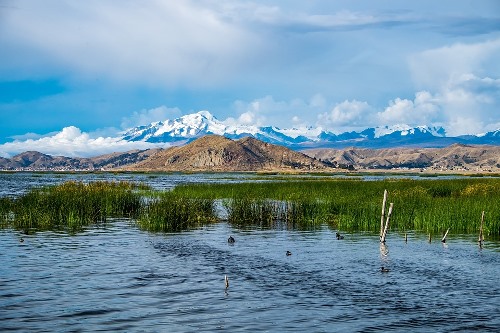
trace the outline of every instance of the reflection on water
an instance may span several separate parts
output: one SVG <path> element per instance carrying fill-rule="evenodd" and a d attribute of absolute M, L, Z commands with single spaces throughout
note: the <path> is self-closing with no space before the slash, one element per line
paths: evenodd
<path fill-rule="evenodd" d="M 409 238 L 407 243 L 397 234 L 388 234 L 387 245 L 381 246 L 377 235 L 361 234 L 345 234 L 345 240 L 337 240 L 334 231 L 326 229 L 311 231 L 264 230 L 237 230 L 224 223 L 189 232 L 165 235 L 143 232 L 135 228 L 130 221 L 118 220 L 104 226 L 91 228 L 84 233 L 73 236 L 48 232 L 22 236 L 25 242 L 19 242 L 20 235 L 13 231 L 0 231 L 2 269 L 0 275 L 0 331 L 154 331 L 190 332 L 195 331 L 326 331 L 433 331 L 464 330 L 497 331 L 500 324 L 500 256 L 486 241 L 483 251 L 470 239 L 449 239 L 445 249 L 440 242 L 429 244 L 426 239 Z M 228 245 L 228 235 L 233 235 L 235 242 Z M 381 273 L 380 266 L 390 268 L 388 273 Z M 230 279 L 229 288 L 225 286 L 224 275 Z"/>

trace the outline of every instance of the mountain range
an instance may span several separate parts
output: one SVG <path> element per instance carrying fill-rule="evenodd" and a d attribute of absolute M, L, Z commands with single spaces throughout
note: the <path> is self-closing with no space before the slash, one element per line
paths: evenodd
<path fill-rule="evenodd" d="M 446 135 L 446 131 L 442 127 L 422 126 L 413 127 L 406 125 L 402 125 L 368 128 L 358 132 L 354 131 L 337 134 L 317 127 L 282 129 L 272 126 L 260 127 L 252 125 L 233 125 L 220 121 L 207 111 L 201 111 L 196 113 L 185 115 L 176 119 L 154 122 L 150 124 L 129 129 L 123 132 L 121 139 L 128 141 L 142 141 L 154 143 L 169 143 L 173 145 L 182 145 L 206 135 L 213 134 L 220 135 L 234 140 L 249 136 L 268 143 L 277 144 L 296 150 L 310 148 L 335 148 L 358 147 L 367 148 L 422 147 L 444 147 L 454 144 L 479 144 L 500 145 L 500 129 L 495 131 L 477 135 L 467 135 L 452 137 Z"/>
<path fill-rule="evenodd" d="M 470 171 L 500 171 L 500 130 L 478 135 L 447 137 L 444 128 L 423 126 L 413 127 L 405 125 L 371 128 L 358 132 L 348 132 L 336 134 L 318 128 L 280 129 L 276 127 L 262 127 L 246 125 L 233 125 L 218 120 L 207 111 L 201 111 L 172 120 L 167 120 L 129 129 L 121 134 L 120 140 L 166 143 L 169 148 L 163 149 L 134 150 L 126 152 L 119 152 L 93 157 L 75 157 L 53 156 L 34 151 L 25 152 L 10 158 L 0 158 L 0 170 L 30 170 L 35 171 L 58 170 L 63 171 L 86 170 L 112 170 L 203 171 L 243 171 L 282 170 L 320 171 L 335 168 L 362 169 L 388 169 L 409 168 L 416 169 Z"/>
<path fill-rule="evenodd" d="M 321 161 L 328 162 L 336 166 L 341 165 L 352 165 L 359 170 L 385 170 L 418 169 L 421 171 L 425 170 L 431 172 L 451 171 L 460 172 L 500 172 L 500 146 L 454 144 L 444 148 L 395 148 L 377 149 L 357 148 L 335 149 L 328 148 L 310 149 L 302 152 Z"/>
<path fill-rule="evenodd" d="M 454 144 L 444 148 L 394 148 L 378 149 L 356 148 L 352 147 L 343 149 L 323 148 L 307 149 L 300 152 L 278 145 L 271 144 L 251 137 L 233 140 L 217 135 L 206 135 L 187 144 L 163 149 L 136 150 L 123 153 L 108 154 L 90 158 L 74 158 L 47 155 L 39 152 L 27 152 L 17 155 L 10 159 L 0 158 L 0 170 L 37 171 L 111 170 L 134 171 L 222 172 L 249 171 L 296 172 L 332 172 L 339 169 L 358 170 L 411 170 L 415 171 L 475 173 L 500 172 L 500 146 Z"/>

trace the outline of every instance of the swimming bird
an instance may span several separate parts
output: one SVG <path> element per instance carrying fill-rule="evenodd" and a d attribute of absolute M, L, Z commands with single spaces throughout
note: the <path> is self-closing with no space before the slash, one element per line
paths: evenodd
<path fill-rule="evenodd" d="M 235 240 L 231 235 L 228 239 L 228 243 L 235 243 Z"/>
<path fill-rule="evenodd" d="M 383 266 L 381 268 L 381 272 L 385 273 L 390 271 L 390 269 L 386 268 Z"/>
<path fill-rule="evenodd" d="M 293 254 L 291 252 L 287 250 L 286 253 L 287 256 L 289 256 Z"/>
<path fill-rule="evenodd" d="M 340 233 L 336 232 L 336 236 L 337 240 L 339 240 L 344 239 L 344 235 L 343 237 Z"/>
<path fill-rule="evenodd" d="M 225 288 L 228 289 L 229 287 L 229 280 L 226 274 L 225 277 Z"/>
<path fill-rule="evenodd" d="M 24 240 L 25 239 L 21 238 L 20 237 L 19 242 L 23 243 L 21 242 L 24 242 Z"/>

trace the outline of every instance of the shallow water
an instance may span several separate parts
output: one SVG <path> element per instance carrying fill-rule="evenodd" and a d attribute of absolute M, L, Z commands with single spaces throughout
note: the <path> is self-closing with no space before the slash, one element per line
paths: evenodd
<path fill-rule="evenodd" d="M 130 220 L 112 220 L 107 224 L 88 228 L 85 232 L 74 235 L 50 232 L 23 235 L 11 230 L 0 230 L 0 332 L 81 332 L 86 331 L 167 332 L 219 331 L 236 332 L 365 332 L 390 331 L 433 332 L 465 331 L 498 332 L 500 324 L 500 242 L 487 241 L 483 250 L 479 249 L 474 236 L 450 237 L 446 245 L 439 242 L 428 243 L 424 236 L 409 234 L 408 244 L 400 234 L 389 233 L 386 248 L 380 248 L 377 234 L 345 234 L 343 241 L 335 238 L 336 230 L 324 229 L 312 231 L 270 230 L 238 230 L 223 222 L 194 231 L 175 234 L 154 234 L 138 230 Z M 98 179 L 140 181 L 149 181 L 157 188 L 170 188 L 182 182 L 211 181 L 238 181 L 237 176 L 225 175 L 161 175 L 157 176 L 120 174 L 60 175 L 15 174 L 0 176 L 0 188 L 5 195 L 17 195 L 31 186 L 46 185 L 73 178 L 84 181 Z M 237 240 L 233 245 L 226 243 L 230 234 Z M 224 275 L 229 277 L 230 287 L 225 289 Z M 389 272 L 381 273 L 380 266 L 390 268 Z M 292 252 L 292 256 L 285 256 L 287 250 Z"/>
<path fill-rule="evenodd" d="M 0 296 L 0 330 L 25 332 L 82 331 L 170 331 L 174 332 L 213 331 L 281 332 L 288 331 L 324 332 L 339 331 L 465 331 L 470 330 L 497 331 L 500 326 L 500 252 L 494 243 L 480 250 L 472 239 L 451 239 L 446 246 L 410 236 L 408 243 L 396 234 L 390 235 L 386 251 L 381 251 L 377 235 L 347 234 L 344 240 L 336 240 L 334 230 L 325 229 L 313 232 L 260 230 L 236 231 L 224 222 L 195 231 L 168 235 L 147 233 L 136 229 L 130 221 L 116 220 L 103 226 L 90 228 L 86 232 L 72 236 L 50 232 L 22 236 L 6 229 L 0 232 L 1 253 Z M 227 243 L 227 235 L 233 235 L 237 241 L 232 245 Z M 225 289 L 224 275 L 229 277 L 230 288 Z M 390 268 L 388 273 L 379 272 L 381 265 Z M 292 256 L 285 256 L 287 250 L 292 252 Z"/>

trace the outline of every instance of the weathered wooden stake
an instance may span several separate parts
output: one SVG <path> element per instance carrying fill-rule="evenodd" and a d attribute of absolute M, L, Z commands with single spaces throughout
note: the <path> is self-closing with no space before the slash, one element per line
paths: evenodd
<path fill-rule="evenodd" d="M 229 280 L 226 274 L 225 277 L 225 288 L 228 289 L 229 287 Z"/>
<path fill-rule="evenodd" d="M 480 229 L 478 241 L 480 247 L 482 247 L 482 243 L 484 242 L 484 236 L 483 232 L 484 220 L 484 216 L 485 212 L 483 211 L 482 210 L 482 215 L 481 220 Z"/>
<path fill-rule="evenodd" d="M 431 243 L 432 239 L 431 233 L 429 233 L 428 242 Z"/>
<path fill-rule="evenodd" d="M 446 238 L 448 233 L 450 229 L 448 228 L 443 237 L 441 241 L 442 243 L 446 243 Z"/>
<path fill-rule="evenodd" d="M 384 228 L 385 214 L 385 210 L 387 198 L 387 190 L 384 190 L 383 202 L 382 205 L 381 222 L 380 229 L 380 233 L 379 237 L 381 242 L 382 242 L 382 237 Z"/>
<path fill-rule="evenodd" d="M 405 233 L 405 243 L 407 243 L 407 233 Z"/>
<path fill-rule="evenodd" d="M 385 224 L 385 225 L 381 239 L 381 243 L 385 243 L 386 239 L 386 235 L 388 230 L 389 223 L 393 208 L 393 203 L 390 203 L 388 212 L 387 217 Z"/>

